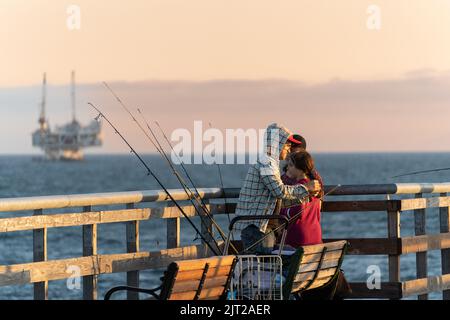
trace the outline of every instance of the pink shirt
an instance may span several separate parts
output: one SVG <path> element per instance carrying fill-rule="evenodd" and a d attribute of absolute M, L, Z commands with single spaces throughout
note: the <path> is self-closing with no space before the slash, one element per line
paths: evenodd
<path fill-rule="evenodd" d="M 297 215 L 302 209 L 303 211 L 298 219 L 288 227 L 288 231 L 286 241 L 287 244 L 295 248 L 305 245 L 313 245 L 322 243 L 322 232 L 320 223 L 321 215 L 321 200 L 314 197 L 310 198 L 310 202 L 288 208 L 282 208 L 280 214 L 288 217 L 289 219 Z M 304 179 L 297 181 L 283 174 L 282 179 L 285 185 L 289 185 L 304 184 L 308 182 L 308 179 Z"/>

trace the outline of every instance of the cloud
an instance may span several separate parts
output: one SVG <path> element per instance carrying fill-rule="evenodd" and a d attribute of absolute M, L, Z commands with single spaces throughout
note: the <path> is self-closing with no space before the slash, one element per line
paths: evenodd
<path fill-rule="evenodd" d="M 396 79 L 356 81 L 334 80 L 318 85 L 307 85 L 303 83 L 276 79 L 256 81 L 234 80 L 221 80 L 200 82 L 170 81 L 113 82 L 109 84 L 134 113 L 137 107 L 141 108 L 150 122 L 157 120 L 170 132 L 177 128 L 193 129 L 193 120 L 202 120 L 219 128 L 263 128 L 270 122 L 277 121 L 307 136 L 313 151 L 450 151 L 448 121 L 450 114 L 450 72 L 438 73 L 431 70 L 416 70 Z M 37 106 L 40 100 L 40 86 L 0 90 L 0 153 L 32 152 L 29 133 L 37 127 Z M 88 100 L 100 106 L 136 145 L 144 150 L 151 151 L 144 137 L 113 98 L 101 84 L 83 84 L 77 88 L 78 115 L 83 122 L 88 121 L 96 115 L 87 105 Z M 69 90 L 67 86 L 49 86 L 48 115 L 52 124 L 70 120 Z M 105 144 L 101 152 L 118 152 L 126 150 L 110 129 L 105 127 Z"/>

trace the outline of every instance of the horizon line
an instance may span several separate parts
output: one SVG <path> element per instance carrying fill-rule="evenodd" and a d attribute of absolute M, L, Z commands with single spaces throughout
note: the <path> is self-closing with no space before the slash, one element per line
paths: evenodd
<path fill-rule="evenodd" d="M 320 154 L 324 155 L 329 154 L 331 155 L 336 154 L 444 154 L 449 153 L 450 155 L 450 150 L 432 150 L 420 151 L 416 150 L 398 151 L 388 151 L 384 150 L 374 151 L 307 151 L 312 154 Z M 130 153 L 125 151 L 123 152 L 89 152 L 83 154 L 86 156 L 119 156 L 130 155 Z M 0 152 L 0 157 L 15 156 L 44 156 L 44 154 L 38 153 L 4 153 Z M 141 152 L 138 154 L 145 155 L 161 155 L 157 152 Z M 254 155 L 256 154 L 244 153 L 234 153 L 234 156 L 241 155 Z M 192 153 L 192 156 L 200 154 L 198 153 Z M 224 158 L 226 155 L 224 153 Z"/>
<path fill-rule="evenodd" d="M 430 73 L 424 74 L 414 74 L 414 72 L 421 71 L 423 69 L 415 70 L 414 69 L 395 76 L 387 76 L 383 77 L 377 76 L 370 76 L 355 78 L 342 78 L 338 76 L 331 77 L 326 80 L 321 81 L 307 82 L 302 79 L 297 79 L 274 76 L 261 77 L 257 78 L 245 77 L 214 78 L 202 79 L 184 79 L 180 78 L 166 79 L 151 78 L 128 80 L 124 79 L 104 80 L 81 82 L 77 82 L 77 86 L 89 86 L 101 84 L 104 82 L 111 83 L 118 83 L 131 84 L 148 82 L 159 83 L 182 83 L 199 84 L 219 82 L 283 82 L 300 84 L 304 86 L 318 86 L 336 82 L 364 82 L 399 81 L 413 79 L 433 78 L 440 75 L 443 76 L 450 76 L 450 70 L 434 70 Z M 39 79 L 36 83 L 31 83 L 20 85 L 4 86 L 0 84 L 0 89 L 30 88 L 43 85 Z M 64 87 L 70 84 L 70 79 L 66 82 L 58 83 L 53 83 L 47 79 L 47 86 L 60 87 Z"/>

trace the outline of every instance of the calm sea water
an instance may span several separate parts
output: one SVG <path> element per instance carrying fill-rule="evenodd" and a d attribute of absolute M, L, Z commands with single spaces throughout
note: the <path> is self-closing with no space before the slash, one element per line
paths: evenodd
<path fill-rule="evenodd" d="M 159 188 L 155 181 L 150 178 L 137 160 L 131 155 L 108 155 L 96 156 L 90 155 L 82 162 L 49 162 L 33 161 L 32 156 L 0 156 L 0 198 L 142 190 Z M 406 177 L 394 180 L 389 177 L 400 173 L 426 169 L 450 167 L 450 153 L 422 154 L 319 154 L 315 155 L 316 164 L 326 184 L 357 184 L 407 182 L 450 182 L 450 171 Z M 323 230 L 325 238 L 378 237 L 386 237 L 386 215 L 382 213 L 324 213 L 323 218 Z M 48 259 L 58 259 L 82 256 L 81 227 L 48 229 Z M 0 265 L 32 262 L 32 231 L 11 233 L 0 233 Z M 367 271 L 368 266 L 375 265 L 380 267 L 383 282 L 388 280 L 387 265 L 387 258 L 383 256 L 369 256 L 363 257 L 347 256 L 343 267 L 349 280 L 365 282 L 368 276 Z M 126 248 L 125 237 L 125 225 L 120 223 L 99 226 L 98 252 L 102 254 L 124 253 Z M 155 251 L 165 248 L 165 221 L 153 220 L 141 222 L 141 250 Z M 191 165 L 187 167 L 197 187 L 218 187 L 220 183 L 217 166 Z M 170 188 L 179 188 L 178 183 L 158 155 L 146 155 L 145 160 L 149 162 L 164 184 Z M 225 165 L 221 167 L 225 187 L 239 187 L 247 171 L 247 165 Z M 49 295 L 51 299 L 82 299 L 82 290 L 68 289 L 66 280 L 49 282 Z M 0 287 L 0 299 L 32 299 L 32 285 Z M 107 289 L 126 282 L 126 274 L 100 275 L 99 282 L 99 297 L 103 296 Z M 403 280 L 415 278 L 415 254 L 402 257 L 401 264 Z M 161 275 L 159 270 L 141 272 L 141 285 L 147 287 L 157 286 Z M 440 275 L 440 251 L 433 251 L 428 255 L 429 274 Z M 438 210 L 429 210 L 427 214 L 427 233 L 439 233 Z M 410 212 L 401 215 L 402 236 L 413 235 L 413 216 Z M 186 245 L 192 243 L 195 235 L 185 222 L 182 226 L 182 244 Z M 22 213 L 0 213 L 2 217 L 23 216 L 30 212 Z M 218 222 L 224 226 L 229 222 L 226 217 L 220 217 Z M 440 300 L 441 294 L 432 294 L 431 298 Z"/>

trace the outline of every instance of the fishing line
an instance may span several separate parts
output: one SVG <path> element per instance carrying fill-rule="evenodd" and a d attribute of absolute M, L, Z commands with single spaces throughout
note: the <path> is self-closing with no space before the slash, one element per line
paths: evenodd
<path fill-rule="evenodd" d="M 435 172 L 444 171 L 450 170 L 450 168 L 442 168 L 438 169 L 424 170 L 420 171 L 412 172 L 399 175 L 391 177 L 391 179 L 393 178 L 397 178 L 407 176 L 420 174 L 425 173 Z"/>
<path fill-rule="evenodd" d="M 168 162 L 174 174 L 178 179 L 194 208 L 197 214 L 200 218 L 202 224 L 205 226 L 208 233 L 218 247 L 218 244 L 211 233 L 205 221 L 205 216 L 200 213 L 195 203 L 193 203 L 193 197 L 198 203 L 198 200 L 193 195 L 184 181 L 172 164 L 168 158 L 158 140 L 149 126 L 147 125 L 149 129 L 155 140 L 154 142 L 151 137 L 150 137 L 140 123 L 126 106 L 120 98 L 112 89 L 106 82 L 102 82 L 105 86 L 116 99 L 119 103 L 127 112 L 156 149 Z M 207 210 L 205 210 L 206 206 L 202 209 L 205 211 L 206 215 L 211 221 L 215 225 L 217 225 Z M 223 235 L 223 239 L 225 242 L 225 238 Z"/>
<path fill-rule="evenodd" d="M 199 192 L 189 175 L 181 160 L 177 154 L 173 152 L 176 156 L 183 169 L 185 174 L 188 178 L 197 194 L 195 196 L 192 192 L 179 174 L 176 170 L 173 164 L 169 158 L 168 158 L 167 154 L 162 146 L 159 142 L 154 132 L 149 125 L 142 112 L 138 108 L 138 110 L 147 126 L 148 129 L 157 143 L 162 152 L 160 152 L 165 158 L 171 167 L 175 174 L 179 179 L 183 186 L 189 190 L 190 194 L 189 196 L 191 196 L 196 200 L 198 204 L 200 204 L 207 217 L 209 217 L 211 221 L 217 229 L 223 241 L 226 241 L 226 235 L 218 224 L 213 218 L 210 213 Z M 172 151 L 174 151 L 173 147 L 170 141 L 166 136 L 164 131 L 158 123 L 159 128 L 163 134 Z M 233 248 L 237 253 L 237 250 L 234 246 Z"/>
<path fill-rule="evenodd" d="M 221 170 L 220 165 L 217 161 L 215 163 L 217 167 L 220 181 L 221 187 L 223 191 L 224 195 L 225 208 L 227 211 L 228 206 L 227 195 L 226 196 L 223 180 L 222 174 Z M 229 212 L 227 215 L 229 224 L 231 223 L 231 220 Z M 209 128 L 212 129 L 212 125 L 210 121 L 209 124 Z M 234 241 L 234 236 L 232 232 L 231 235 L 231 236 Z M 230 243 L 231 245 L 231 242 Z"/>
<path fill-rule="evenodd" d="M 119 136 L 123 141 L 129 148 L 131 152 L 135 155 L 146 169 L 148 174 L 152 176 L 160 186 L 169 198 L 175 205 L 180 211 L 194 229 L 198 235 L 205 243 L 211 250 L 216 256 L 218 253 L 205 238 L 188 216 L 182 208 L 174 198 L 168 190 L 162 183 L 160 180 L 150 168 L 147 164 L 131 145 L 124 137 L 119 131 L 112 123 L 104 114 L 104 113 L 94 105 L 88 101 L 88 104 L 98 112 L 100 117 L 96 118 L 98 119 L 101 117 L 105 119 L 108 123 Z M 216 247 L 219 248 L 218 243 L 214 243 L 218 246 Z"/>

